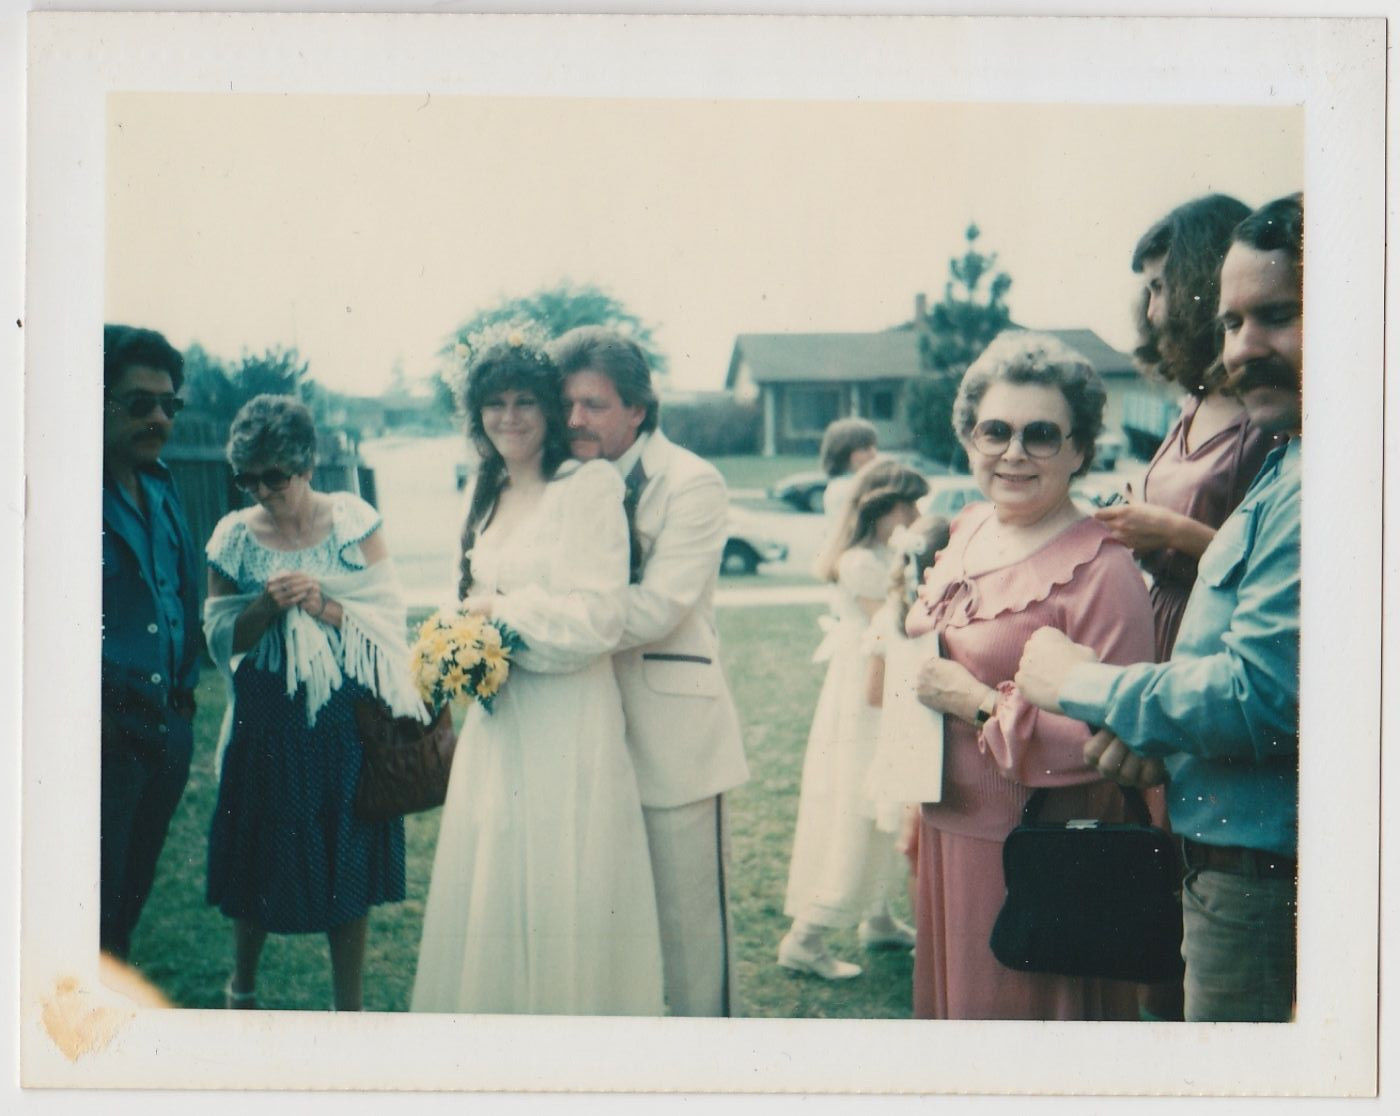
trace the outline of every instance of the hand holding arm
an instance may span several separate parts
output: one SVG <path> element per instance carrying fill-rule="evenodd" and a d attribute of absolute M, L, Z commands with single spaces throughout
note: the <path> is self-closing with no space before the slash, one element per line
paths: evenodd
<path fill-rule="evenodd" d="M 1073 667 L 1084 662 L 1098 662 L 1098 656 L 1091 648 L 1073 643 L 1063 631 L 1049 627 L 1041 627 L 1027 640 L 1015 679 L 1015 684 L 1026 701 L 1049 713 L 1060 713 L 1059 694 L 1065 678 Z"/>
<path fill-rule="evenodd" d="M 1132 663 L 1150 658 L 1152 650 L 1152 617 L 1149 599 L 1140 573 L 1125 549 L 1115 545 L 1087 567 L 1058 600 L 1053 626 L 1042 626 L 1026 637 L 1022 655 L 1032 654 L 1046 666 L 1033 676 L 1025 670 L 1025 658 L 1015 680 L 1001 682 L 995 716 L 983 726 L 979 740 L 1004 773 L 1027 786 L 1055 786 L 1082 783 L 1095 777 L 1084 765 L 1084 746 L 1093 731 L 1086 721 L 1065 713 L 1059 702 L 1060 670 L 1079 662 Z M 1094 607 L 1104 601 L 1113 602 L 1111 607 Z"/>
<path fill-rule="evenodd" d="M 1139 752 L 1155 756 L 1179 752 L 1215 759 L 1264 764 L 1297 754 L 1299 592 L 1300 588 L 1298 491 L 1296 472 L 1270 480 L 1265 497 L 1228 517 L 1206 555 L 1192 597 L 1201 619 L 1197 631 L 1183 630 L 1173 658 L 1164 664 L 1142 663 L 1118 671 L 1105 666 L 1078 666 L 1061 680 L 1056 698 L 1086 720 L 1108 727 Z"/>

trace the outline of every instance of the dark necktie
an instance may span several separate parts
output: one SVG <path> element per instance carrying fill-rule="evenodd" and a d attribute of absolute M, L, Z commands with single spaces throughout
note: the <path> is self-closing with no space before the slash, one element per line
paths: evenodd
<path fill-rule="evenodd" d="M 629 581 L 634 584 L 641 582 L 642 558 L 640 541 L 635 522 L 637 507 L 647 479 L 640 458 L 625 477 L 625 492 L 623 504 L 629 535 Z"/>

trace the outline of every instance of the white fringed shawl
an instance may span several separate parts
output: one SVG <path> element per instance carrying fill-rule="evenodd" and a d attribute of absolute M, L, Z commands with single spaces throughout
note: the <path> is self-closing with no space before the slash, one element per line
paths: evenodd
<path fill-rule="evenodd" d="M 284 673 L 288 697 L 305 687 L 307 724 L 314 727 L 318 714 L 346 677 L 360 683 L 386 703 L 396 716 L 411 716 L 425 722 L 430 719 L 411 679 L 405 641 L 406 613 L 402 592 L 392 562 L 383 560 L 363 570 L 320 576 L 323 593 L 340 604 L 344 615 L 339 629 L 317 620 L 299 608 L 289 609 L 263 636 L 250 652 L 258 669 Z M 219 766 L 233 729 L 233 675 L 245 653 L 233 653 L 233 632 L 237 618 L 258 594 L 237 594 L 207 598 L 204 610 L 204 630 L 210 654 L 225 680 L 229 699 L 220 734 L 216 762 Z"/>

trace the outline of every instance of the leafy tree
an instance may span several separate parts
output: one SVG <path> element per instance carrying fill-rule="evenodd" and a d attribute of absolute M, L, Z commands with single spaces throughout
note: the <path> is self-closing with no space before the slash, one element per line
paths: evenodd
<path fill-rule="evenodd" d="M 974 222 L 965 230 L 966 248 L 962 256 L 949 260 L 949 277 L 942 300 L 930 307 L 924 321 L 915 323 L 921 334 L 920 352 L 923 372 L 909 383 L 906 395 L 906 418 L 919 450 L 928 457 L 966 467 L 965 455 L 952 430 L 952 409 L 957 387 L 967 367 L 994 337 L 1010 325 L 1010 312 L 1005 300 L 1012 282 L 1008 273 L 995 271 L 997 254 L 983 254 L 977 247 L 980 231 Z M 981 289 L 984 280 L 988 280 L 984 294 Z"/>
<path fill-rule="evenodd" d="M 646 355 L 654 376 L 664 376 L 668 366 L 666 357 L 656 343 L 652 329 L 610 294 L 591 284 L 576 285 L 566 280 L 551 287 L 540 289 L 527 296 L 503 299 L 494 306 L 477 312 L 458 326 L 438 353 L 445 360 L 451 358 L 456 346 L 475 333 L 490 326 L 513 322 L 532 321 L 539 324 L 550 337 L 557 337 L 578 326 L 597 325 L 617 330 L 637 343 Z M 433 375 L 433 389 L 438 402 L 448 411 L 453 407 L 453 394 L 448 372 L 441 370 Z"/>
<path fill-rule="evenodd" d="M 302 360 L 296 348 L 283 350 L 280 346 L 256 355 L 244 352 L 234 369 L 232 377 L 242 398 L 240 403 L 256 395 L 265 393 L 295 395 L 307 403 L 311 382 L 307 377 L 309 362 Z"/>
<path fill-rule="evenodd" d="M 184 352 L 184 384 L 182 392 L 191 411 L 213 417 L 231 416 L 240 404 L 233 382 L 225 365 L 196 342 Z"/>
<path fill-rule="evenodd" d="M 309 406 L 318 419 L 324 416 L 330 395 L 308 376 L 309 363 L 301 358 L 296 349 L 270 348 L 261 354 L 243 353 L 231 368 L 197 343 L 193 343 L 184 354 L 185 383 L 183 393 L 193 414 L 227 425 L 245 402 L 257 394 L 266 393 L 295 395 Z"/>

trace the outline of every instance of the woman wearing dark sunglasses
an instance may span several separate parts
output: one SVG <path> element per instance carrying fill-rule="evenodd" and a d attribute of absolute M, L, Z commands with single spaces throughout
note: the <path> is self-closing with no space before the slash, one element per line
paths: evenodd
<path fill-rule="evenodd" d="M 999 966 L 989 947 L 990 932 L 1005 895 L 1001 847 L 1034 787 L 1054 788 L 1045 818 L 1115 818 L 1122 815 L 1118 792 L 1084 765 L 1083 747 L 1092 730 L 1081 722 L 1040 712 L 1021 698 L 1012 682 L 1024 642 L 1040 625 L 1054 625 L 1097 651 L 1101 661 L 1124 664 L 1152 659 L 1153 625 L 1146 587 L 1129 551 L 1071 501 L 1070 481 L 1090 466 L 1106 393 L 1087 360 L 1052 337 L 1010 330 L 995 339 L 964 375 L 954 407 L 954 423 L 986 501 L 970 505 L 952 521 L 949 543 L 931 569 L 905 624 L 910 637 L 938 630 L 942 657 L 926 662 L 918 682 L 921 701 L 945 715 L 944 792 L 941 802 L 923 804 L 918 837 L 914 1010 L 922 1018 L 1100 1019 L 1137 1018 L 1136 985 L 1015 971 Z"/>
<path fill-rule="evenodd" d="M 375 509 L 351 493 L 319 493 L 311 487 L 316 435 L 309 410 L 290 396 L 259 395 L 244 405 L 232 423 L 227 452 L 238 485 L 254 503 L 221 519 L 208 543 L 209 587 L 205 626 L 210 652 L 229 684 L 230 702 L 220 743 L 219 794 L 211 829 L 207 897 L 235 922 L 235 965 L 225 993 L 227 1007 L 252 1008 L 258 962 L 267 934 L 325 932 L 329 938 L 336 1010 L 360 1009 L 368 908 L 405 898 L 403 820 L 371 824 L 355 818 L 352 807 L 362 756 L 353 705 L 368 694 L 382 699 L 397 715 L 424 715 L 407 670 L 405 609 Z"/>

